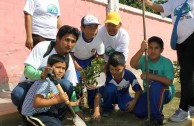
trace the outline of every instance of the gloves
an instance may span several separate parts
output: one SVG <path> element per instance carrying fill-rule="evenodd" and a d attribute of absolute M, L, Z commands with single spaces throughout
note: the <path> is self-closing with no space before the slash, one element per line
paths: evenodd
<path fill-rule="evenodd" d="M 51 70 L 50 72 L 49 70 L 48 76 L 51 81 L 56 85 L 60 84 L 59 83 L 58 80 L 55 75 L 55 73 Z"/>

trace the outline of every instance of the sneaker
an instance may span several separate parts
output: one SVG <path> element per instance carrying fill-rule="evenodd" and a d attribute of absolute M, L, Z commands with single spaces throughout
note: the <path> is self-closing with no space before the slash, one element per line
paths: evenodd
<path fill-rule="evenodd" d="M 189 111 L 190 115 L 194 115 L 194 106 L 190 106 L 189 109 Z"/>
<path fill-rule="evenodd" d="M 119 104 L 114 104 L 114 109 L 115 111 L 119 111 L 120 109 L 118 105 Z"/>
<path fill-rule="evenodd" d="M 176 122 L 180 122 L 190 118 L 189 110 L 188 112 L 187 112 L 179 108 L 179 109 L 175 111 L 175 112 L 170 118 L 171 121 Z"/>

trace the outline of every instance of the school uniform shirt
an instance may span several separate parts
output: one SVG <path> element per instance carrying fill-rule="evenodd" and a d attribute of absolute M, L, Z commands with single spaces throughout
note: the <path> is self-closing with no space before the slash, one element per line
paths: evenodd
<path fill-rule="evenodd" d="M 89 59 L 94 56 L 94 49 L 98 55 L 103 55 L 105 51 L 104 45 L 103 42 L 99 36 L 95 36 L 91 42 L 87 42 L 83 39 L 82 34 L 83 36 L 82 32 L 74 47 L 71 52 L 74 52 L 74 56 L 79 59 L 81 60 L 85 60 Z"/>
<path fill-rule="evenodd" d="M 56 50 L 55 49 L 54 47 L 51 52 L 45 57 L 42 56 L 46 53 L 46 52 L 50 43 L 52 42 L 50 41 L 43 41 L 45 42 L 38 43 L 33 49 L 27 58 L 24 64 L 27 65 L 27 64 L 32 66 L 36 69 L 41 70 L 45 67 L 47 66 L 47 61 L 49 56 L 53 54 L 57 54 Z M 73 83 L 74 86 L 76 86 L 77 80 L 75 68 L 73 61 L 70 54 L 69 55 L 69 63 L 68 67 L 64 76 L 64 79 L 68 80 Z"/>
<path fill-rule="evenodd" d="M 24 102 L 22 106 L 22 115 L 29 116 L 33 115 L 37 113 L 47 112 L 50 108 L 50 107 L 35 108 L 33 107 L 35 95 L 40 94 L 38 95 L 42 95 L 45 99 L 50 99 L 54 97 L 54 96 L 59 94 L 59 93 L 55 85 L 47 78 L 48 79 L 37 81 L 35 81 L 35 82 L 31 87 L 28 92 L 25 98 Z"/>
<path fill-rule="evenodd" d="M 105 48 L 105 53 L 104 58 L 105 56 L 105 61 L 107 62 L 110 55 L 115 51 L 121 52 L 123 53 L 125 57 L 125 61 L 127 61 L 128 57 L 129 50 L 128 47 L 129 43 L 130 39 L 129 41 L 129 36 L 127 32 L 124 28 L 121 27 L 118 31 L 118 33 L 114 36 L 110 36 L 107 31 L 105 26 L 104 26 L 100 28 L 98 33 L 104 44 Z"/>
<path fill-rule="evenodd" d="M 148 59 L 148 69 L 150 70 L 148 70 L 150 74 L 158 75 L 167 77 L 168 78 L 172 80 L 173 82 L 174 76 L 174 71 L 172 61 L 171 63 L 170 59 L 166 58 L 167 57 L 160 56 L 159 60 L 155 62 L 151 62 L 149 58 Z M 145 73 L 146 68 L 145 67 L 145 56 L 142 56 L 140 59 L 139 63 L 138 64 L 138 68 L 141 69 L 142 73 Z M 146 92 L 146 83 L 144 79 L 143 84 L 144 88 L 144 92 Z M 174 87 L 173 83 L 170 87 L 171 88 L 175 88 Z M 173 90 L 175 89 L 171 89 Z"/>
<path fill-rule="evenodd" d="M 32 17 L 32 33 L 35 34 L 39 35 L 45 38 L 56 39 L 57 27 L 57 19 L 60 14 L 59 1 L 57 0 L 26 0 L 26 5 L 25 3 L 24 11 L 31 15 Z"/>
<path fill-rule="evenodd" d="M 109 70 L 107 73 L 106 84 L 112 84 L 116 86 L 118 91 L 120 92 L 118 93 L 125 94 L 129 94 L 129 87 L 131 86 L 133 91 L 135 91 L 136 92 L 141 90 L 141 87 L 134 74 L 130 71 L 126 69 L 125 69 L 122 76 L 122 80 L 119 82 L 117 82 L 111 74 Z"/>
<path fill-rule="evenodd" d="M 194 31 L 194 0 L 188 0 L 185 7 L 182 11 L 182 14 L 180 19 L 178 23 L 177 32 L 178 38 L 177 43 L 180 44 L 188 38 Z M 182 6 L 185 1 L 186 0 L 168 0 L 166 3 L 162 4 L 161 4 L 165 12 L 161 13 L 162 17 L 165 17 L 171 15 L 172 21 L 174 25 L 176 18 L 179 11 L 179 10 Z"/>

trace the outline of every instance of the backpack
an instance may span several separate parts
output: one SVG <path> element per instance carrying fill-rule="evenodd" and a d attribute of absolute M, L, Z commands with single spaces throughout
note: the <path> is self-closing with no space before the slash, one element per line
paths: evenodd
<path fill-rule="evenodd" d="M 51 41 L 47 49 L 47 50 L 43 56 L 44 59 L 47 55 L 49 55 L 52 50 L 54 47 L 56 43 L 55 41 Z M 69 64 L 69 53 L 67 53 L 63 55 L 65 57 L 67 62 L 66 63 L 66 68 L 68 68 Z"/>

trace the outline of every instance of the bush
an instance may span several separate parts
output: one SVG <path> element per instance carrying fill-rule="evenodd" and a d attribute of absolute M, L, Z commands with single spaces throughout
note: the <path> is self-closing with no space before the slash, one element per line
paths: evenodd
<path fill-rule="evenodd" d="M 135 8 L 142 9 L 142 3 L 137 0 L 119 0 L 119 3 L 127 5 Z M 155 3 L 161 4 L 166 2 L 168 0 L 154 0 Z M 156 12 L 155 12 L 147 7 L 146 6 L 146 11 L 151 12 L 156 14 L 160 14 Z"/>

